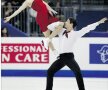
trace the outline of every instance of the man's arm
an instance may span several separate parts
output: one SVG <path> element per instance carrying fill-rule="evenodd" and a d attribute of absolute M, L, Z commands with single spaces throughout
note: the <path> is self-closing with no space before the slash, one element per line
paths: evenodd
<path fill-rule="evenodd" d="M 63 28 L 64 24 L 64 22 L 60 22 L 60 24 L 53 29 L 55 29 L 49 37 L 51 39 L 60 33 Z"/>
<path fill-rule="evenodd" d="M 50 40 L 49 46 L 51 49 L 51 50 L 55 52 L 56 48 L 55 50 L 53 43 L 51 43 L 51 39 L 57 35 L 61 32 L 64 24 L 64 22 L 55 22 L 51 24 L 46 27 L 51 31 L 52 31 L 51 35 L 47 38 L 47 42 L 49 42 Z"/>
<path fill-rule="evenodd" d="M 99 25 L 103 23 L 107 20 L 108 20 L 106 17 L 102 19 L 97 22 L 94 23 L 87 26 L 83 28 L 79 31 L 78 32 L 78 36 L 82 37 L 84 35 L 89 32 L 93 30 Z"/>

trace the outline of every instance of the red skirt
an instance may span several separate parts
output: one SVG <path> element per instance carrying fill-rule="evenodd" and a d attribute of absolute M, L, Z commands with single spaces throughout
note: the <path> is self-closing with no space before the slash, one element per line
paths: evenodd
<path fill-rule="evenodd" d="M 37 22 L 42 32 L 48 31 L 47 30 L 47 26 L 52 23 L 55 22 L 59 21 L 59 19 L 53 16 L 52 16 L 48 13 L 46 14 L 42 12 L 43 13 L 38 13 L 36 18 L 36 22 Z"/>

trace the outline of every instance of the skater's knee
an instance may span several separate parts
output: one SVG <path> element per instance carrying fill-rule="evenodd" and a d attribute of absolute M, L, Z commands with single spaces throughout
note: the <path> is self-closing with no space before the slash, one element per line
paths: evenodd
<path fill-rule="evenodd" d="M 75 70 L 74 69 L 74 73 L 77 75 L 81 75 L 81 70 L 79 69 Z"/>
<path fill-rule="evenodd" d="M 48 69 L 47 74 L 49 76 L 54 76 L 54 71 L 50 69 Z"/>

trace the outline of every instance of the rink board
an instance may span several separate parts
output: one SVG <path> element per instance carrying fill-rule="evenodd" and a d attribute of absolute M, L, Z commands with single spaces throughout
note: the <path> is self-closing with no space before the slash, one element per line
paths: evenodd
<path fill-rule="evenodd" d="M 56 58 L 50 50 L 45 50 L 40 44 L 41 40 L 46 39 L 44 38 L 38 38 L 32 37 L 34 38 L 3 38 L 1 39 L 2 43 L 2 77 L 23 77 L 23 76 L 30 77 L 46 77 L 47 73 L 47 70 L 52 63 L 56 60 Z M 84 77 L 95 78 L 108 78 L 108 38 L 92 38 L 94 37 L 87 38 L 83 37 L 85 38 L 78 39 L 74 46 L 74 48 L 72 48 L 75 55 L 75 59 L 78 63 L 82 71 L 82 73 Z M 63 69 L 56 73 L 55 77 L 74 77 L 74 75 L 70 70 L 69 68 L 65 66 Z M 54 45 L 58 51 L 59 46 L 59 42 L 58 38 L 54 38 L 53 41 Z M 32 49 L 35 48 L 36 50 Z"/>

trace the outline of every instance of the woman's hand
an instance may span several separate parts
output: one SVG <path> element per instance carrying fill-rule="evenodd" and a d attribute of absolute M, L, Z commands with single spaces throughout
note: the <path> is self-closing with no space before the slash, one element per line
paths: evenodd
<path fill-rule="evenodd" d="M 6 23 L 10 21 L 11 18 L 10 17 L 6 17 L 5 19 L 4 17 L 4 22 Z"/>
<path fill-rule="evenodd" d="M 44 0 L 43 2 L 46 6 L 48 10 L 50 15 L 53 16 L 54 16 L 58 13 L 50 7 Z"/>
<path fill-rule="evenodd" d="M 104 22 L 108 20 L 108 18 L 106 17 L 103 18 L 99 21 L 98 22 L 99 24 L 104 23 L 106 23 Z"/>
<path fill-rule="evenodd" d="M 49 9 L 49 13 L 52 17 L 53 15 L 52 11 L 50 11 Z"/>
<path fill-rule="evenodd" d="M 52 13 L 55 15 L 59 14 L 58 13 L 57 11 L 53 10 L 52 9 Z"/>
<path fill-rule="evenodd" d="M 50 15 L 53 16 L 55 16 L 59 13 L 54 10 L 49 10 Z"/>

